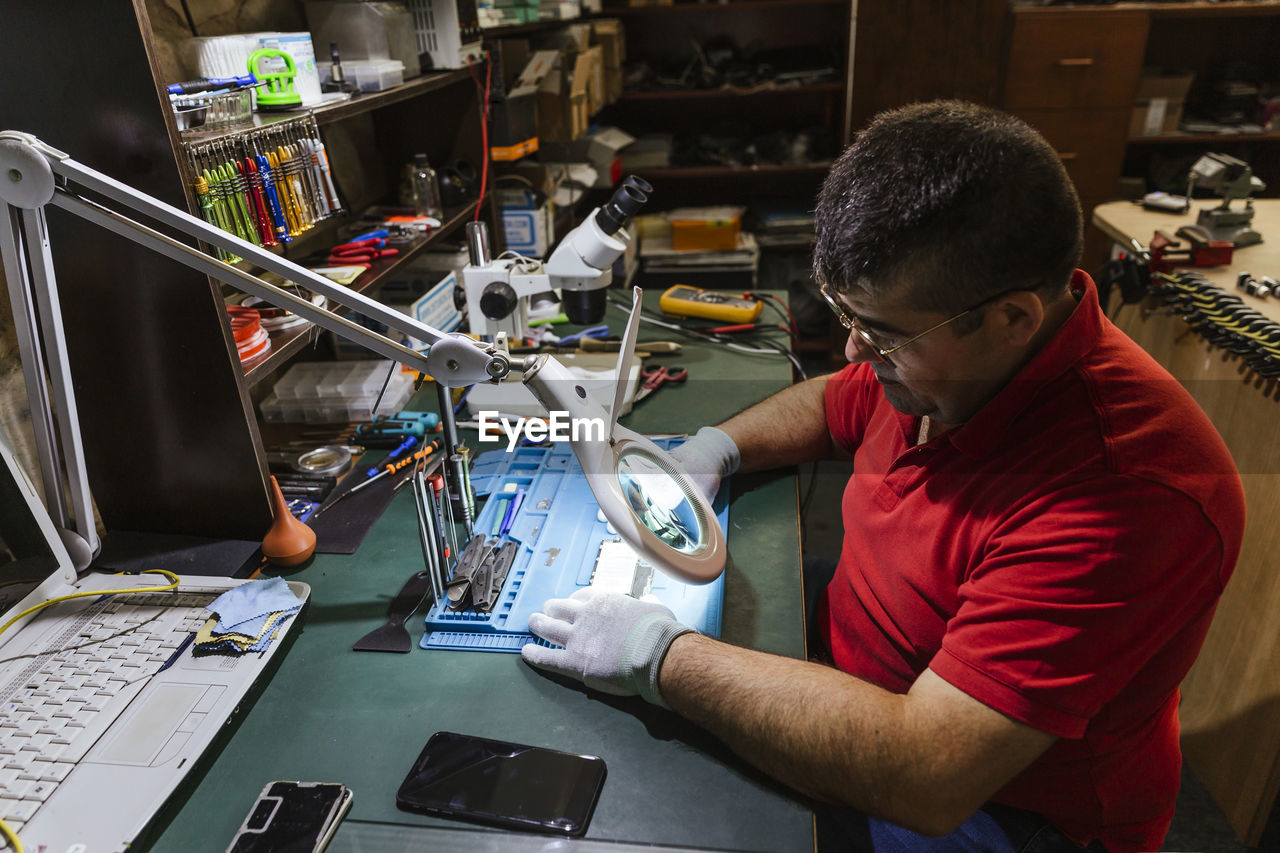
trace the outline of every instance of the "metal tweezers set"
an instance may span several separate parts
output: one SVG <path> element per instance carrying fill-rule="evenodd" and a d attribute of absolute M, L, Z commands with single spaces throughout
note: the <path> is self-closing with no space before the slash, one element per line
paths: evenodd
<path fill-rule="evenodd" d="M 314 226 L 316 222 L 343 212 L 331 173 L 327 152 L 314 117 L 307 115 L 203 142 L 184 143 L 191 170 L 192 183 L 204 220 L 262 248 L 289 242 Z M 223 260 L 233 263 L 240 259 L 220 249 L 216 253 Z"/>

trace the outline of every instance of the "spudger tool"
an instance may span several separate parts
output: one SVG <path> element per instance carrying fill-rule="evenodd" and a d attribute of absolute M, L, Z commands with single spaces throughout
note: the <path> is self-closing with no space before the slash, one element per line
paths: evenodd
<path fill-rule="evenodd" d="M 434 585 L 430 572 L 424 569 L 410 577 L 389 606 L 387 620 L 384 624 L 360 639 L 351 647 L 356 651 L 373 651 L 407 653 L 412 650 L 412 638 L 404 625 L 431 592 Z"/>

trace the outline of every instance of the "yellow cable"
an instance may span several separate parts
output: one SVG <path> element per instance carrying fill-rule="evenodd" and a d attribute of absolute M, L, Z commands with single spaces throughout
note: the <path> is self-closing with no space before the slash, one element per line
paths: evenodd
<path fill-rule="evenodd" d="M 0 819 L 0 831 L 11 846 L 15 853 L 25 853 L 24 847 L 16 834 L 8 824 L 2 819 Z"/>
<path fill-rule="evenodd" d="M 15 623 L 27 615 L 57 603 L 75 598 L 140 593 L 161 592 L 176 588 L 179 584 L 179 579 L 177 575 L 166 570 L 147 570 L 138 574 L 158 573 L 170 579 L 170 583 L 165 586 L 121 589 L 117 590 L 98 590 L 77 592 L 57 597 L 33 606 L 21 612 L 13 617 L 0 628 L 1 635 Z M 114 574 L 131 574 L 127 572 L 118 572 Z"/>

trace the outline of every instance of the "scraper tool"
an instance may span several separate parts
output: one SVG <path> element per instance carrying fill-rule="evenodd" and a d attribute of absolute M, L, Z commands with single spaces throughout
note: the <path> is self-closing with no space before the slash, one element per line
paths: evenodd
<path fill-rule="evenodd" d="M 363 637 L 353 646 L 353 650 L 407 653 L 412 650 L 412 639 L 404 625 L 431 592 L 432 584 L 429 571 L 424 570 L 410 577 L 390 605 L 386 623 Z"/>

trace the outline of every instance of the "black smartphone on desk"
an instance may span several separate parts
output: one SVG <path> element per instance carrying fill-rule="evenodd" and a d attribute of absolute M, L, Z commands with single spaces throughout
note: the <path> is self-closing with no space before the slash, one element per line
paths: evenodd
<path fill-rule="evenodd" d="M 437 732 L 431 737 L 397 792 L 397 806 L 404 810 L 474 821 L 500 827 L 572 836 L 583 836 L 606 776 L 605 762 L 597 756 L 576 754 L 448 732 Z"/>

